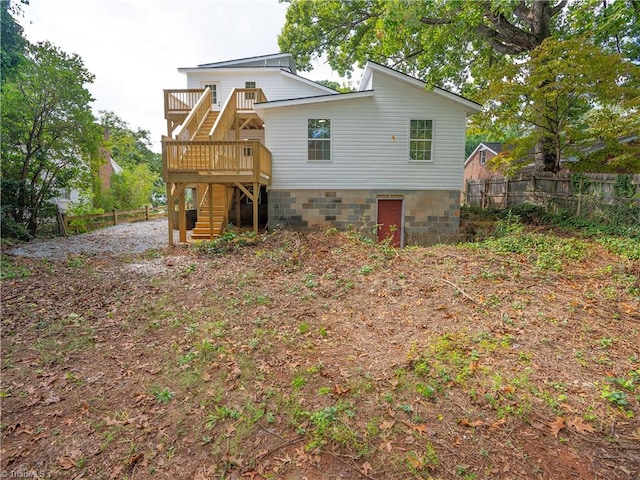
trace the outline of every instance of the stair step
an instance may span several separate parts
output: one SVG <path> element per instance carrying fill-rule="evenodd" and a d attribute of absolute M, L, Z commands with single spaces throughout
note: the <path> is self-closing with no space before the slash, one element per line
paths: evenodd
<path fill-rule="evenodd" d="M 204 229 L 208 230 L 209 228 L 209 223 L 205 222 L 196 222 L 194 229 Z M 222 228 L 222 221 L 219 221 L 215 222 L 215 220 L 213 224 L 214 228 Z"/>

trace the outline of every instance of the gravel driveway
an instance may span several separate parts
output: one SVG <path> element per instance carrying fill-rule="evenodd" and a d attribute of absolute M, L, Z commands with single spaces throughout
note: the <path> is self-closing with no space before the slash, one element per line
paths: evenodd
<path fill-rule="evenodd" d="M 46 258 L 54 260 L 63 260 L 72 255 L 101 256 L 116 256 L 141 253 L 151 249 L 161 249 L 168 246 L 168 227 L 166 217 L 145 222 L 125 223 L 93 231 L 88 233 L 45 240 L 36 240 L 5 252 L 6 254 L 11 255 L 35 258 Z M 178 232 L 174 230 L 174 241 L 178 242 Z"/>

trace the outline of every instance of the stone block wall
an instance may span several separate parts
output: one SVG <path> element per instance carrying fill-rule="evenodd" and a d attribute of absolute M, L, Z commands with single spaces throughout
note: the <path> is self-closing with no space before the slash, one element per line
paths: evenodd
<path fill-rule="evenodd" d="M 268 223 L 270 229 L 281 228 L 305 229 L 329 227 L 336 227 L 342 229 L 352 226 L 375 235 L 374 229 L 377 219 L 377 199 L 402 198 L 404 202 L 404 245 L 430 245 L 436 243 L 448 243 L 462 240 L 459 234 L 460 216 L 460 190 L 418 191 L 396 190 L 272 190 L 269 192 Z"/>

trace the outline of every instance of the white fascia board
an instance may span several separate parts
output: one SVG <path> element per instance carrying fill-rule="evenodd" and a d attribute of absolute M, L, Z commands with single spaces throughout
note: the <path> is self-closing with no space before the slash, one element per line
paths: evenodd
<path fill-rule="evenodd" d="M 368 91 L 347 93 L 339 94 L 341 93 L 318 96 L 298 98 L 296 99 L 278 100 L 270 102 L 258 103 L 254 103 L 254 109 L 257 111 L 275 108 L 324 103 L 331 102 L 365 98 L 374 96 L 374 91 L 370 90 Z"/>
<path fill-rule="evenodd" d="M 365 71 L 360 85 L 366 85 L 373 71 L 380 72 L 419 89 L 423 91 L 434 93 L 463 106 L 468 115 L 482 111 L 482 106 L 461 96 L 435 86 L 432 91 L 426 90 L 426 83 L 420 80 L 385 66 L 378 64 L 374 62 L 368 61 L 365 67 Z"/>
<path fill-rule="evenodd" d="M 366 90 L 366 86 L 370 79 L 372 74 L 372 70 L 369 67 L 369 62 L 368 62 L 364 70 L 363 75 L 360 82 L 358 87 L 358 91 L 364 91 Z"/>
<path fill-rule="evenodd" d="M 178 73 L 196 73 L 223 72 L 229 72 L 233 73 L 242 72 L 261 72 L 270 71 L 277 72 L 282 70 L 282 67 L 186 67 L 184 68 L 178 68 Z"/>
<path fill-rule="evenodd" d="M 296 74 L 291 73 L 285 70 L 281 70 L 281 75 L 295 80 L 317 88 L 329 94 L 340 94 L 340 92 L 303 77 Z"/>
<path fill-rule="evenodd" d="M 284 58 L 288 57 L 292 58 L 292 55 L 289 53 L 279 53 L 277 54 L 271 54 L 258 56 L 248 57 L 243 58 L 217 62 L 211 62 L 200 65 L 203 67 L 224 67 L 228 66 L 241 65 L 245 63 L 266 60 Z"/>
<path fill-rule="evenodd" d="M 497 155 L 500 153 L 498 152 L 497 152 L 485 144 L 483 143 L 480 144 L 483 146 L 484 146 L 484 150 L 487 150 L 491 152 L 495 155 Z"/>
<path fill-rule="evenodd" d="M 480 143 L 467 158 L 464 163 L 463 165 L 466 167 L 466 166 L 477 152 L 483 144 L 481 143 Z"/>
<path fill-rule="evenodd" d="M 482 111 L 482 105 L 475 102 L 467 99 L 461 96 L 445 90 L 438 87 L 434 87 L 433 92 L 442 96 L 448 99 L 456 102 L 462 104 L 465 108 L 468 115 Z"/>
<path fill-rule="evenodd" d="M 498 152 L 495 151 L 491 148 L 485 144 L 481 142 L 467 158 L 464 163 L 465 167 L 468 163 L 476 153 L 480 150 L 487 150 L 493 153 L 494 155 L 498 155 Z"/>

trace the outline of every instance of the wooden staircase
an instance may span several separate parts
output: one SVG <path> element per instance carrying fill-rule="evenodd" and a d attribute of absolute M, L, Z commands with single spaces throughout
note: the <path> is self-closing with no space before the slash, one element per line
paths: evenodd
<path fill-rule="evenodd" d="M 227 206 L 225 200 L 225 185 L 213 184 L 213 191 L 208 189 L 202 200 L 197 213 L 197 220 L 191 235 L 191 240 L 210 240 L 221 235 L 223 227 L 225 223 L 227 215 Z M 210 228 L 209 217 L 209 195 L 213 195 L 213 229 Z M 213 238 L 211 235 L 213 232 Z"/>
<path fill-rule="evenodd" d="M 221 235 L 223 226 L 225 222 L 227 213 L 225 202 L 225 186 L 221 185 L 215 184 L 212 191 L 208 189 L 201 201 L 197 213 L 197 220 L 191 235 L 191 239 L 196 240 L 209 240 Z M 193 140 L 198 141 L 206 141 L 210 139 L 208 135 L 218 116 L 219 112 L 214 111 L 210 111 L 204 119 Z M 209 215 L 209 195 L 213 194 L 213 232 L 210 228 Z M 211 233 L 214 233 L 212 238 Z"/>
<path fill-rule="evenodd" d="M 215 111 L 209 111 L 207 115 L 203 121 L 195 136 L 192 140 L 199 141 L 205 141 L 209 140 L 208 134 L 213 126 L 218 116 L 219 112 Z"/>
<path fill-rule="evenodd" d="M 240 139 L 244 130 L 260 130 L 265 126 L 253 108 L 254 103 L 267 101 L 262 90 L 254 88 L 233 89 L 220 112 L 211 111 L 212 99 L 211 89 L 165 90 L 165 114 L 168 135 L 162 138 L 163 178 L 167 184 L 167 200 L 170 211 L 178 210 L 179 242 L 213 239 L 221 235 L 224 227 L 227 223 L 233 197 L 230 192 L 257 190 L 262 186 L 271 184 L 271 152 L 258 140 Z M 186 206 L 186 189 L 196 189 L 197 221 L 188 239 L 185 221 Z M 174 245 L 173 229 L 176 225 L 173 215 L 169 215 L 169 244 Z M 258 231 L 258 201 L 253 204 L 254 232 Z"/>

